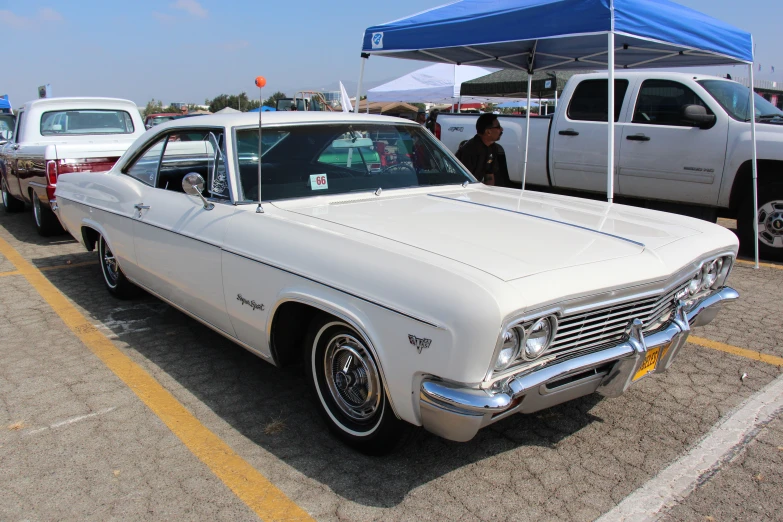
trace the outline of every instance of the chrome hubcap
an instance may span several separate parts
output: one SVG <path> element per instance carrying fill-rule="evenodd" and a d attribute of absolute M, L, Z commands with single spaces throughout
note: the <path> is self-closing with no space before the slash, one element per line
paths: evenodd
<path fill-rule="evenodd" d="M 783 248 L 783 201 L 776 200 L 768 202 L 760 207 L 758 214 L 758 237 L 761 242 L 773 248 Z"/>
<path fill-rule="evenodd" d="M 37 196 L 34 195 L 33 200 L 33 208 L 34 218 L 37 226 L 41 227 L 41 212 L 40 201 Z"/>
<path fill-rule="evenodd" d="M 5 180 L 1 180 L 0 182 L 0 186 L 2 194 L 2 202 L 7 209 L 8 205 L 8 196 L 6 188 Z"/>
<path fill-rule="evenodd" d="M 381 391 L 379 373 L 375 364 L 369 352 L 361 342 L 351 335 L 341 334 L 332 339 L 325 350 L 324 363 L 325 378 L 331 394 L 340 410 L 351 419 L 358 421 L 364 421 L 369 419 L 376 413 L 381 403 Z"/>
<path fill-rule="evenodd" d="M 115 286 L 117 282 L 119 274 L 119 268 L 115 258 L 103 239 L 101 238 L 103 264 L 104 266 L 104 271 L 109 282 L 113 286 Z"/>

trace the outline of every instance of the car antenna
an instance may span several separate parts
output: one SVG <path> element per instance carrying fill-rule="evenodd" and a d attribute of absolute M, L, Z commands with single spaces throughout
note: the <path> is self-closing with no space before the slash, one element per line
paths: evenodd
<path fill-rule="evenodd" d="M 266 84 L 266 80 L 262 75 L 255 78 L 255 84 L 259 89 L 259 116 L 258 139 L 258 205 L 255 213 L 264 213 L 262 206 L 262 195 L 261 191 L 262 187 L 262 114 L 263 99 L 262 90 Z"/>

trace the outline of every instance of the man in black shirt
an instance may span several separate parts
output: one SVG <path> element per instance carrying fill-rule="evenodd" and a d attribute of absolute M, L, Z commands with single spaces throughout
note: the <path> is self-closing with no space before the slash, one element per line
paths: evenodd
<path fill-rule="evenodd" d="M 488 185 L 508 186 L 507 181 L 508 176 L 505 166 L 505 154 L 502 147 L 496 143 L 504 133 L 496 115 L 491 113 L 481 114 L 476 123 L 477 134 L 461 146 L 455 155 L 471 173 L 480 181 Z"/>

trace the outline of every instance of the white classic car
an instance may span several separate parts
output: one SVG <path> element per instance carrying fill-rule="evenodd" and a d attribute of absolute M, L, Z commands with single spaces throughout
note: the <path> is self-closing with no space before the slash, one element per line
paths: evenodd
<path fill-rule="evenodd" d="M 89 250 L 98 249 L 106 287 L 116 297 L 131 297 L 139 286 L 278 367 L 302 361 L 326 424 L 343 440 L 367 453 L 391 450 L 405 428 L 415 424 L 450 440 L 469 441 L 481 428 L 515 413 L 529 413 L 596 392 L 608 397 L 620 395 L 639 379 L 669 369 L 693 326 L 713 320 L 722 301 L 737 299 L 738 293 L 724 285 L 739 247 L 734 234 L 709 222 L 659 212 L 568 197 L 485 186 L 477 182 L 442 145 L 423 128 L 406 120 L 368 115 L 290 112 L 265 114 L 261 140 L 256 114 L 193 117 L 157 126 L 135 142 L 110 172 L 61 174 L 56 191 L 56 213 L 66 229 Z M 259 205 L 259 140 L 263 149 Z"/>

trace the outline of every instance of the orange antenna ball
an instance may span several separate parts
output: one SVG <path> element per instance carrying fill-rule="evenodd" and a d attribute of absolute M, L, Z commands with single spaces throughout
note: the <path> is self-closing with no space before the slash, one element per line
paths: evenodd
<path fill-rule="evenodd" d="M 265 87 L 266 83 L 266 79 L 262 76 L 258 76 L 255 80 L 255 85 L 260 88 L 261 88 Z"/>

